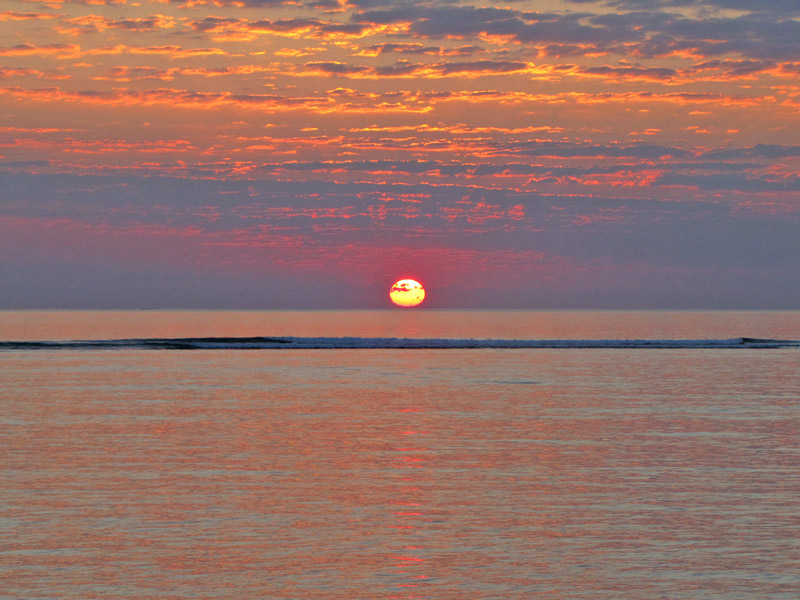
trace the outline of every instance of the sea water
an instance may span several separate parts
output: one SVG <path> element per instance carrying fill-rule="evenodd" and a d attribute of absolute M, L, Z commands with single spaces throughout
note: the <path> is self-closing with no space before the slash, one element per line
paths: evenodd
<path fill-rule="evenodd" d="M 800 594 L 800 376 L 798 347 L 614 347 L 277 349 L 19 348 L 0 349 L 0 598 L 461 599 L 796 599 Z M 355 312 L 0 312 L 0 341 L 131 340 L 215 337 L 250 337 L 547 340 L 800 340 L 800 313 L 432 311 Z"/>

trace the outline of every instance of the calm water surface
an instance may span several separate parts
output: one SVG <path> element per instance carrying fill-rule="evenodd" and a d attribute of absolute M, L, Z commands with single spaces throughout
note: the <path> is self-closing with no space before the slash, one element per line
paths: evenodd
<path fill-rule="evenodd" d="M 784 350 L 570 350 L 10 351 L 0 353 L 0 598 L 107 599 L 120 598 L 347 599 L 790 599 L 800 598 L 800 404 L 800 351 Z M 0 312 L 0 340 L 254 335 L 545 338 L 728 338 L 742 336 L 800 339 L 800 313 L 568 313 L 379 311 L 370 313 Z"/>

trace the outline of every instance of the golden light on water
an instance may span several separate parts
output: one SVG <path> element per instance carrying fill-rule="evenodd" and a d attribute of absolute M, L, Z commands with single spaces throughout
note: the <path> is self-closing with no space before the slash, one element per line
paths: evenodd
<path fill-rule="evenodd" d="M 425 298 L 425 291 L 422 285 L 414 279 L 403 279 L 394 283 L 390 290 L 390 299 L 396 305 L 403 307 L 411 307 L 419 305 Z"/>

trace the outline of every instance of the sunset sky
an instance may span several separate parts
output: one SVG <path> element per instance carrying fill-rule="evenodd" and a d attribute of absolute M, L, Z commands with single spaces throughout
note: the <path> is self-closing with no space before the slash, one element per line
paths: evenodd
<path fill-rule="evenodd" d="M 512 2 L 349 0 L 3 0 L 0 23 L 0 308 L 387 308 L 389 285 L 408 276 L 425 284 L 429 308 L 800 308 L 800 1 L 791 0 L 524 0 Z"/>

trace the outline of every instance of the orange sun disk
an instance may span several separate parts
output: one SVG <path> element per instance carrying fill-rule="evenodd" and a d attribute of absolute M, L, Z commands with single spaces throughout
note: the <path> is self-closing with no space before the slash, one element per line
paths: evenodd
<path fill-rule="evenodd" d="M 422 285 L 414 279 L 403 279 L 394 283 L 391 288 L 389 293 L 391 301 L 398 306 L 407 307 L 411 307 L 419 305 L 425 298 L 425 291 Z"/>

